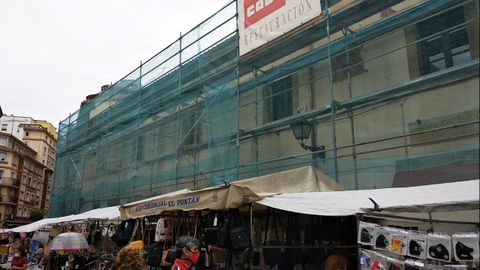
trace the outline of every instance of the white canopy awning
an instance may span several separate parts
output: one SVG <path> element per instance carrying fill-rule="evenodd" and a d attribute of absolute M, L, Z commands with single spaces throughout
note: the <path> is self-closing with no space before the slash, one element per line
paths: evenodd
<path fill-rule="evenodd" d="M 326 192 L 296 193 L 289 193 L 276 195 L 257 201 L 257 203 L 270 207 L 287 211 L 292 212 L 314 215 L 335 216 L 343 216 L 369 212 L 373 209 L 374 205 L 369 198 L 375 201 L 383 211 L 398 212 L 447 212 L 451 211 L 479 209 L 479 201 L 480 197 L 479 193 L 480 183 L 479 179 L 478 180 L 466 181 L 432 185 L 400 188 L 389 188 L 370 190 L 340 191 Z"/>
<path fill-rule="evenodd" d="M 47 218 L 28 224 L 20 226 L 10 229 L 5 229 L 0 231 L 0 232 L 4 233 L 9 232 L 30 232 L 39 230 L 49 225 L 51 225 L 68 222 L 84 220 L 108 220 L 119 219 L 120 215 L 119 206 L 114 206 L 110 207 L 102 208 L 95 209 L 75 215 L 71 215 L 62 217 L 52 218 Z"/>
<path fill-rule="evenodd" d="M 110 220 L 119 219 L 120 215 L 120 210 L 119 212 L 120 205 L 116 205 L 118 206 L 114 206 L 108 207 L 95 209 L 76 215 L 73 216 L 70 220 L 70 221 L 83 220 Z"/>

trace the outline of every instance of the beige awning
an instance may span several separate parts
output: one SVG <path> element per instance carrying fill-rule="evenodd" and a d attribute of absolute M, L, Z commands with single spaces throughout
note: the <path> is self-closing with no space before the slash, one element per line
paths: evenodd
<path fill-rule="evenodd" d="M 342 186 L 314 167 L 308 166 L 272 174 L 233 182 L 232 182 L 229 189 L 226 208 L 236 208 L 249 203 L 274 195 L 284 193 L 296 193 L 315 192 L 336 191 L 345 190 Z"/>
<path fill-rule="evenodd" d="M 314 192 L 344 190 L 343 187 L 315 168 L 309 166 L 281 172 L 247 179 L 233 182 L 227 186 L 220 186 L 210 187 L 198 190 L 193 190 L 185 189 L 130 203 L 123 205 L 120 209 L 122 219 L 136 218 L 159 214 L 166 211 L 182 210 L 185 211 L 210 209 L 217 210 L 236 208 L 273 195 L 284 193 L 291 193 Z"/>
<path fill-rule="evenodd" d="M 185 211 L 209 209 L 215 209 L 220 210 L 225 208 L 228 192 L 228 186 L 216 186 L 193 191 L 188 189 L 184 189 L 135 202 L 129 203 L 121 206 L 120 211 L 122 220 L 133 218 L 138 218 L 152 215 L 156 215 L 166 211 L 182 210 Z"/>

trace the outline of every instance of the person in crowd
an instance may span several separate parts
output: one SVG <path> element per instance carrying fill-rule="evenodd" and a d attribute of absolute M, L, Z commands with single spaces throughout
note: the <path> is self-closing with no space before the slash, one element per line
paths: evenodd
<path fill-rule="evenodd" d="M 74 254 L 69 254 L 68 257 L 68 259 L 65 264 L 65 269 L 67 270 L 71 270 L 75 269 L 75 258 Z"/>
<path fill-rule="evenodd" d="M 188 236 L 181 236 L 176 242 L 175 247 L 182 250 L 180 258 L 176 259 L 173 264 L 171 270 L 187 270 L 197 264 L 200 257 L 200 243 L 198 239 Z"/>
<path fill-rule="evenodd" d="M 40 262 L 44 257 L 44 245 L 41 243 L 39 243 L 37 249 L 35 251 L 34 256 L 34 260 L 35 264 L 39 264 Z"/>
<path fill-rule="evenodd" d="M 46 261 L 47 260 L 45 267 L 43 268 L 49 270 L 54 270 L 55 264 L 56 255 L 56 251 L 54 249 L 53 251 L 51 250 L 46 257 Z"/>
<path fill-rule="evenodd" d="M 11 266 L 10 269 L 13 270 L 26 270 L 27 268 L 28 260 L 26 256 L 27 255 L 25 251 L 19 247 L 18 247 L 14 249 L 14 256 L 11 262 Z"/>
<path fill-rule="evenodd" d="M 112 269 L 112 265 L 114 261 L 115 258 L 114 258 L 113 254 L 108 253 L 105 253 L 101 254 L 98 260 L 99 262 L 97 269 L 98 270 L 110 270 Z"/>
<path fill-rule="evenodd" d="M 138 249 L 127 246 L 119 251 L 114 259 L 114 261 L 111 270 L 147 270 L 148 267 L 144 259 L 141 255 Z"/>

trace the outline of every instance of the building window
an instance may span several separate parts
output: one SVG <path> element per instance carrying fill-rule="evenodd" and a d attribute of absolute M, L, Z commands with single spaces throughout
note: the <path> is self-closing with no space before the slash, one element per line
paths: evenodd
<path fill-rule="evenodd" d="M 26 132 L 25 135 L 28 136 L 29 136 L 29 132 Z"/>
<path fill-rule="evenodd" d="M 3 176 L 4 171 L 2 170 L 0 170 L 0 180 Z"/>
<path fill-rule="evenodd" d="M 420 69 L 421 75 L 427 74 L 441 70 L 464 63 L 471 60 L 470 48 L 467 31 L 465 23 L 464 8 L 459 7 L 441 14 L 417 24 L 418 33 L 420 38 L 423 39 L 419 44 L 419 49 Z"/>
<path fill-rule="evenodd" d="M 7 138 L 3 137 L 0 137 L 0 145 L 3 146 L 7 146 Z"/>
<path fill-rule="evenodd" d="M 6 162 L 7 157 L 7 153 L 3 152 L 0 152 L 0 162 Z"/>
<path fill-rule="evenodd" d="M 181 134 L 180 138 L 183 139 L 183 146 L 193 146 L 199 143 L 201 138 L 201 131 L 202 121 L 198 118 L 202 116 L 198 111 L 202 108 L 196 107 L 198 108 L 193 107 L 187 109 L 181 113 L 180 128 Z"/>
<path fill-rule="evenodd" d="M 292 76 L 288 76 L 272 83 L 270 87 L 269 91 L 267 91 L 268 98 L 267 99 L 267 117 L 268 121 L 273 121 L 287 117 L 292 115 L 293 100 L 292 91 L 293 84 L 292 80 Z"/>
<path fill-rule="evenodd" d="M 357 47 L 348 50 L 348 52 L 343 52 L 334 56 L 332 59 L 333 79 L 334 82 L 338 82 L 347 79 L 349 72 L 351 77 L 358 75 L 365 71 L 364 65 L 364 61 L 362 55 L 362 47 Z"/>
<path fill-rule="evenodd" d="M 7 131 L 8 125 L 9 124 L 2 124 L 1 129 L 1 131 Z"/>

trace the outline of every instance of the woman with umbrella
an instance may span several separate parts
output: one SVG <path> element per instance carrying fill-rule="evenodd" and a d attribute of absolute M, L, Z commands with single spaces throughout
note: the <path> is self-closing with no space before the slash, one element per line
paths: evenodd
<path fill-rule="evenodd" d="M 63 233 L 56 236 L 52 241 L 50 248 L 51 251 L 59 252 L 65 255 L 70 254 L 70 260 L 63 262 L 59 261 L 60 258 L 56 255 L 53 263 L 54 269 L 64 266 L 75 268 L 79 262 L 75 260 L 73 253 L 74 251 L 85 250 L 89 248 L 88 242 L 82 234 L 78 233 L 70 232 L 66 232 L 68 233 Z"/>
<path fill-rule="evenodd" d="M 26 270 L 27 268 L 28 261 L 26 256 L 26 252 L 22 249 L 18 247 L 14 249 L 14 256 L 12 260 L 10 269 L 13 270 Z"/>

